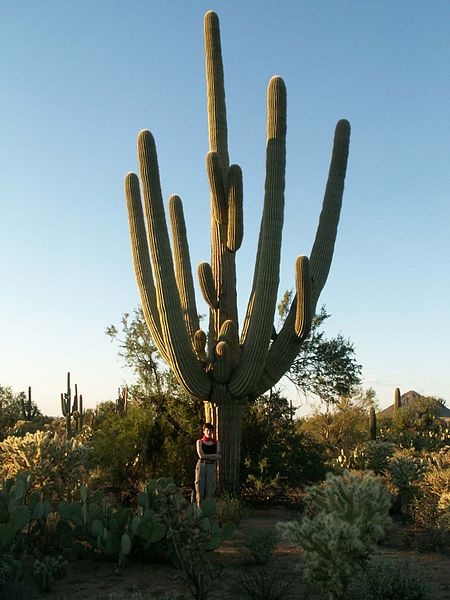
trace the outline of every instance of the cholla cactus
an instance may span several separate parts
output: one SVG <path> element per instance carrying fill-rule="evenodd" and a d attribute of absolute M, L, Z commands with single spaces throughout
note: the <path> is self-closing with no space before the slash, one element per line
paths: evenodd
<path fill-rule="evenodd" d="M 5 438 L 0 444 L 0 454 L 4 477 L 14 477 L 21 471 L 27 471 L 33 475 L 33 488 L 45 491 L 49 497 L 53 493 L 60 498 L 69 496 L 78 485 L 84 472 L 89 452 L 88 448 L 74 439 L 62 442 L 58 442 L 54 437 L 52 432 L 39 431 L 33 434 L 29 433 L 20 438 L 12 436 Z"/>
<path fill-rule="evenodd" d="M 286 147 L 286 87 L 281 77 L 273 77 L 269 83 L 267 97 L 267 134 L 265 196 L 253 282 L 245 319 L 240 332 L 238 320 L 235 258 L 243 238 L 243 186 L 240 166 L 230 164 L 228 151 L 224 80 L 218 17 L 213 11 L 205 15 L 205 45 L 209 138 L 210 151 L 205 158 L 211 193 L 211 262 L 202 262 L 198 268 L 200 288 L 209 307 L 209 334 L 200 330 L 182 203 L 177 195 L 170 196 L 169 209 L 173 246 L 171 250 L 164 211 L 155 142 L 150 130 L 141 131 L 138 138 L 140 177 L 133 173 L 127 174 L 125 183 L 134 266 L 146 323 L 160 353 L 170 366 L 180 383 L 190 395 L 206 402 L 206 420 L 214 422 L 221 442 L 222 458 L 220 465 L 221 487 L 236 494 L 239 488 L 240 443 L 242 414 L 247 401 L 262 394 L 277 383 L 291 365 L 309 331 L 319 296 L 328 276 L 334 248 L 344 186 L 349 144 L 350 126 L 347 120 L 340 120 L 336 127 L 331 164 L 317 233 L 310 257 L 299 256 L 296 261 L 296 294 L 289 315 L 275 338 L 273 325 L 277 302 L 284 205 Z"/>
<path fill-rule="evenodd" d="M 305 559 L 303 573 L 305 580 L 319 585 L 328 593 L 329 600 L 338 600 L 343 599 L 348 586 L 357 573 L 364 567 L 375 549 L 376 542 L 383 536 L 385 528 L 391 523 L 388 513 L 390 505 L 390 495 L 381 482 L 369 474 L 359 475 L 346 471 L 342 476 L 328 475 L 325 483 L 308 489 L 307 501 L 316 513 L 313 517 L 306 516 L 300 521 L 280 523 L 279 527 L 284 537 L 305 550 Z"/>
<path fill-rule="evenodd" d="M 406 452 L 402 454 L 398 454 L 391 459 L 388 466 L 390 487 L 395 496 L 395 505 L 397 510 L 404 511 L 408 507 L 419 492 L 418 484 L 426 469 L 426 464 L 424 461 L 410 453 Z"/>

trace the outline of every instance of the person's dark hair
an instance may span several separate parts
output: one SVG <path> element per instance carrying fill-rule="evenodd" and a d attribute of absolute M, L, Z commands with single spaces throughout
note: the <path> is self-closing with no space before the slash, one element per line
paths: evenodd
<path fill-rule="evenodd" d="M 207 422 L 206 424 L 205 422 L 202 429 L 204 430 L 205 429 L 209 429 L 214 430 L 214 426 L 211 423 Z"/>

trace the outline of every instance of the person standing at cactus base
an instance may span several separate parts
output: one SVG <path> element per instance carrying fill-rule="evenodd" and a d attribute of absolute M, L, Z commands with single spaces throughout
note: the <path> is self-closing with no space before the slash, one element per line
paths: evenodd
<path fill-rule="evenodd" d="M 196 501 L 198 507 L 204 499 L 215 495 L 217 462 L 220 458 L 220 442 L 214 437 L 214 426 L 210 423 L 205 423 L 203 427 L 203 437 L 196 442 L 196 447 L 198 458 L 195 471 L 195 481 Z"/>

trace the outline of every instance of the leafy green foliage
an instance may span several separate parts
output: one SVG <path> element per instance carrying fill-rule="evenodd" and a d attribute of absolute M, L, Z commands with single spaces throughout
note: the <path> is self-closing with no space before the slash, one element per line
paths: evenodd
<path fill-rule="evenodd" d="M 299 429 L 293 418 L 293 411 L 288 402 L 279 392 L 273 391 L 268 395 L 258 398 L 248 409 L 243 421 L 243 433 L 241 455 L 241 480 L 249 491 L 275 491 L 279 493 L 287 488 L 322 479 L 325 474 L 325 459 L 322 446 L 307 433 Z"/>
<path fill-rule="evenodd" d="M 327 404 L 324 412 L 318 410 L 310 417 L 303 419 L 300 423 L 301 430 L 307 433 L 324 446 L 329 461 L 336 460 L 339 454 L 344 457 L 347 464 L 340 465 L 354 467 L 353 463 L 348 459 L 353 455 L 355 448 L 364 445 L 367 439 L 368 411 L 374 400 L 374 391 L 370 389 L 364 392 L 360 389 L 353 397 L 343 397 L 333 406 Z"/>
<path fill-rule="evenodd" d="M 136 378 L 135 384 L 129 387 L 128 402 L 128 412 L 132 406 L 139 407 L 151 423 L 151 433 L 145 459 L 149 465 L 148 476 L 155 478 L 166 476 L 174 477 L 179 485 L 191 484 L 195 463 L 195 442 L 200 432 L 203 419 L 203 402 L 190 397 L 182 390 L 172 374 L 162 363 L 144 320 L 141 308 L 135 310 L 132 316 L 123 314 L 120 331 L 113 325 L 107 328 L 106 333 L 119 344 L 119 354 L 126 366 L 132 369 Z"/>
<path fill-rule="evenodd" d="M 244 546 L 248 549 L 252 556 L 254 562 L 258 565 L 266 565 L 273 555 L 278 541 L 278 537 L 277 533 L 274 529 L 265 527 L 259 527 L 251 530 L 246 534 L 244 541 Z"/>
<path fill-rule="evenodd" d="M 44 428 L 44 424 L 50 421 L 50 419 L 43 417 L 36 404 L 31 399 L 31 397 L 27 398 L 25 392 L 14 393 L 11 387 L 0 385 L 0 441 L 12 434 L 20 436 L 26 433 L 31 433 Z"/>
<path fill-rule="evenodd" d="M 314 316 L 310 333 L 302 345 L 299 353 L 286 375 L 295 385 L 299 391 L 308 396 L 313 395 L 322 400 L 329 403 L 334 403 L 344 396 L 350 396 L 361 382 L 361 373 L 362 367 L 356 362 L 353 344 L 340 334 L 328 340 L 320 329 L 326 319 L 330 316 L 322 306 L 319 314 Z M 285 319 L 288 313 L 292 298 L 292 292 L 286 292 L 278 308 L 281 321 Z"/>
<path fill-rule="evenodd" d="M 442 400 L 432 397 L 418 397 L 412 402 L 399 408 L 392 418 L 386 417 L 380 421 L 380 439 L 394 443 L 404 448 L 412 448 L 418 451 L 435 451 L 450 445 L 450 425 L 439 417 L 440 410 L 445 405 Z"/>
<path fill-rule="evenodd" d="M 279 530 L 289 540 L 305 550 L 304 577 L 306 581 L 320 585 L 333 600 L 338 600 L 344 597 L 347 589 L 352 580 L 366 565 L 375 547 L 376 542 L 381 538 L 390 522 L 388 514 L 390 503 L 389 494 L 381 482 L 369 474 L 359 475 L 345 471 L 342 476 L 328 474 L 325 484 L 309 488 L 307 500 L 311 516 L 304 516 L 302 520 L 279 524 Z"/>

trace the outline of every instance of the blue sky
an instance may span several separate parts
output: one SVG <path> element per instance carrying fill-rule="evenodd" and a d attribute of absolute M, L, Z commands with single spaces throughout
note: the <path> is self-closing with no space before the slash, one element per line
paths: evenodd
<path fill-rule="evenodd" d="M 3 77 L 0 98 L 0 221 L 2 230 L 0 316 L 0 383 L 18 391 L 32 386 L 34 398 L 46 413 L 56 414 L 68 369 L 89 406 L 114 397 L 118 386 L 131 376 L 121 368 L 116 346 L 104 335 L 106 325 L 119 322 L 122 313 L 132 311 L 139 301 L 132 269 L 123 186 L 125 172 L 137 169 L 136 136 L 140 129 L 149 128 L 156 138 L 164 196 L 177 192 L 183 199 L 193 266 L 209 258 L 209 197 L 204 159 L 208 149 L 203 46 L 203 14 L 210 8 L 220 14 L 231 158 L 244 172 L 244 242 L 237 258 L 241 319 L 251 280 L 263 196 L 264 176 L 266 85 L 272 74 L 282 75 L 288 89 L 288 124 L 285 221 L 282 255 L 280 293 L 294 285 L 294 257 L 310 252 L 321 206 L 335 124 L 340 117 L 349 119 L 353 128 L 343 209 L 332 269 L 321 299 L 331 316 L 326 327 L 330 336 L 341 332 L 354 342 L 357 358 L 363 365 L 364 387 L 372 386 L 382 407 L 392 402 L 394 387 L 440 396 L 450 402 L 449 358 L 450 318 L 450 170 L 449 166 L 450 78 L 450 3 L 446 0 L 349 1 L 341 0 L 253 1 L 86 1 L 5 1 L 1 2 L 0 71 Z"/>

